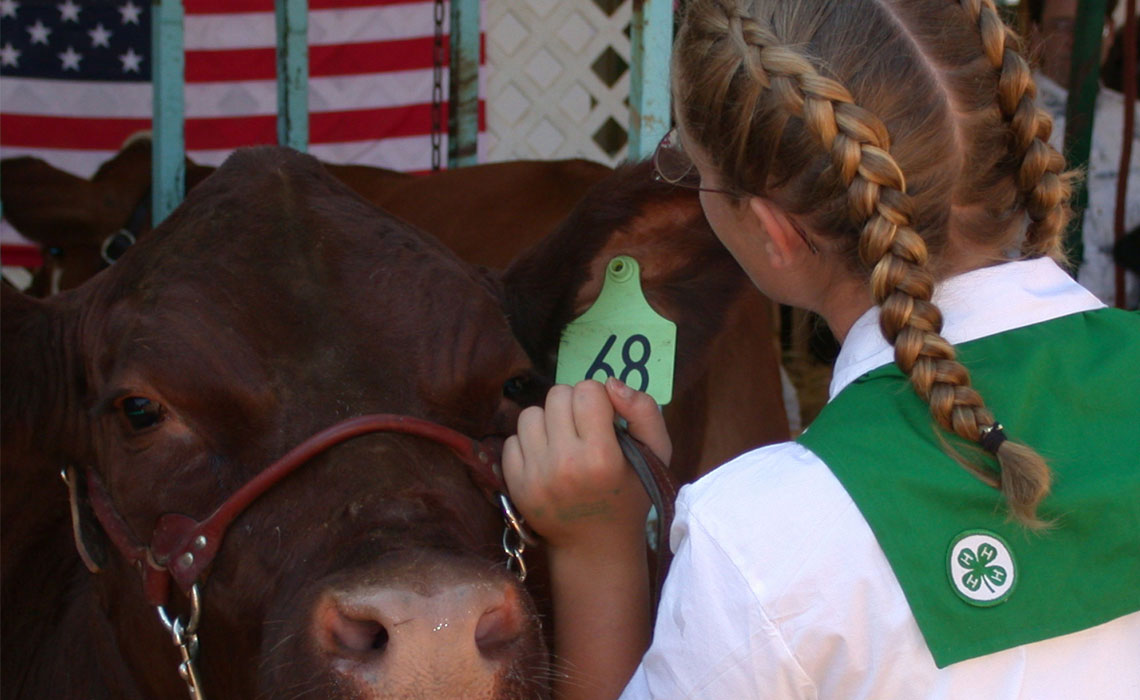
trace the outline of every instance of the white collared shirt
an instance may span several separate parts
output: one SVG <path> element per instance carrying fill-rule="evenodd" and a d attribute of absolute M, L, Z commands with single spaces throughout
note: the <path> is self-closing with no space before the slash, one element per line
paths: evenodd
<path fill-rule="evenodd" d="M 930 699 L 999 700 L 1086 700 L 1140 698 L 1140 613 L 1131 614 L 1090 629 L 937 668 L 886 559 L 854 502 L 822 461 L 798 443 L 781 443 L 745 453 L 681 490 L 670 541 L 676 555 L 658 610 L 653 642 L 622 698 L 741 700 L 755 698 Z M 1050 260 L 1038 259 L 975 270 L 940 283 L 934 300 L 944 313 L 944 336 L 955 344 L 1103 305 Z M 893 350 L 879 332 L 877 306 L 855 321 L 836 362 L 831 397 L 860 375 L 894 360 Z"/>

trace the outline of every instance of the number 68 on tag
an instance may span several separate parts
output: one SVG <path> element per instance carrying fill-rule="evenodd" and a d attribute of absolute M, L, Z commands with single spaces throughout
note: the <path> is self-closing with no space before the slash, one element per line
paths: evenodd
<path fill-rule="evenodd" d="M 676 325 L 653 310 L 646 300 L 641 288 L 639 264 L 632 257 L 618 255 L 608 263 L 601 293 L 589 309 L 562 330 L 555 381 L 562 384 L 573 384 L 585 379 L 594 379 L 603 383 L 608 377 L 616 377 L 633 388 L 648 393 L 661 405 L 667 404 L 672 397 L 676 349 Z"/>

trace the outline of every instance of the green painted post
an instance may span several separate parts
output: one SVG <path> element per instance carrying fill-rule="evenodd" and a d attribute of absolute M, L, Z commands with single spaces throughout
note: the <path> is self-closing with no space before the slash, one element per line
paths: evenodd
<path fill-rule="evenodd" d="M 276 0 L 277 62 L 278 115 L 277 120 L 278 143 L 301 151 L 307 150 L 309 137 L 308 128 L 308 89 L 307 0 Z"/>
<path fill-rule="evenodd" d="M 479 64 L 480 58 L 480 11 L 479 0 L 452 0 L 450 4 L 450 52 L 448 126 L 448 167 L 453 168 L 477 164 Z"/>
<path fill-rule="evenodd" d="M 631 31 L 630 135 L 627 159 L 634 162 L 648 157 L 668 130 L 671 122 L 670 103 L 669 74 L 673 34 L 673 0 L 633 0 Z"/>
<path fill-rule="evenodd" d="M 153 97 L 152 132 L 152 225 L 157 226 L 182 200 L 185 189 L 184 82 L 183 20 L 184 14 L 181 0 L 152 0 L 151 17 L 152 45 L 151 49 Z"/>
<path fill-rule="evenodd" d="M 1069 167 L 1087 171 L 1091 148 L 1093 124 L 1098 88 L 1102 38 L 1105 21 L 1106 0 L 1080 0 L 1074 25 L 1064 143 L 1064 151 Z M 1083 179 L 1073 198 L 1074 216 L 1066 233 L 1066 250 L 1069 254 L 1071 269 L 1074 273 L 1083 261 L 1084 251 L 1082 232 L 1084 212 L 1088 203 L 1088 187 Z"/>

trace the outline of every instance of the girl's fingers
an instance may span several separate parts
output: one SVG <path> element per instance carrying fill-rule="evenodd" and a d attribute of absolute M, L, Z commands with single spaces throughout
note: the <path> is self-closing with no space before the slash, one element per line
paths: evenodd
<path fill-rule="evenodd" d="M 636 391 L 612 376 L 605 384 L 605 389 L 614 408 L 627 422 L 630 434 L 648 446 L 661 461 L 668 465 L 671 456 L 671 441 L 668 435 L 662 414 L 655 400 L 647 394 Z"/>
<path fill-rule="evenodd" d="M 518 420 L 517 433 L 522 462 L 528 466 L 532 466 L 538 463 L 546 454 L 548 441 L 546 431 L 544 409 L 536 406 L 525 408 L 521 413 Z"/>
<path fill-rule="evenodd" d="M 617 444 L 614 429 L 614 409 L 603 385 L 593 380 L 579 382 L 573 389 L 573 417 L 578 434 L 585 440 L 608 445 L 611 441 L 615 448 Z"/>
<path fill-rule="evenodd" d="M 556 386 L 549 392 L 544 408 L 529 407 L 520 414 L 517 435 L 508 438 L 503 447 L 503 469 L 512 497 L 522 514 L 551 547 L 572 547 L 585 542 L 595 542 L 599 535 L 617 530 L 641 533 L 647 501 L 622 453 L 614 432 L 614 405 L 607 389 L 597 382 L 585 381 L 573 386 Z M 648 423 L 640 416 L 648 411 L 631 398 L 623 409 L 642 423 Z M 646 397 L 652 412 L 656 412 L 656 405 Z"/>
<path fill-rule="evenodd" d="M 502 463 L 503 477 L 509 492 L 513 486 L 517 492 L 522 483 L 524 473 L 524 461 L 519 439 L 517 435 L 512 435 L 505 440 L 502 450 Z"/>
<path fill-rule="evenodd" d="M 545 410 L 545 425 L 546 435 L 551 447 L 555 451 L 564 450 L 577 441 L 579 433 L 575 425 L 575 418 L 573 414 L 572 397 L 574 392 L 573 388 L 567 385 L 555 385 L 549 391 L 546 399 Z"/>

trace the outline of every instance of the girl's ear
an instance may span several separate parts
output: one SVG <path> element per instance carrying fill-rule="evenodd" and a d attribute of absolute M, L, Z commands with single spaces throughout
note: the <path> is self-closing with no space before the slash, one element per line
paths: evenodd
<path fill-rule="evenodd" d="M 751 197 L 748 201 L 749 210 L 756 216 L 767 235 L 765 249 L 768 254 L 770 264 L 774 269 L 787 268 L 802 255 L 811 253 L 807 243 L 798 233 L 789 216 L 780 206 L 769 200 L 759 197 Z"/>

